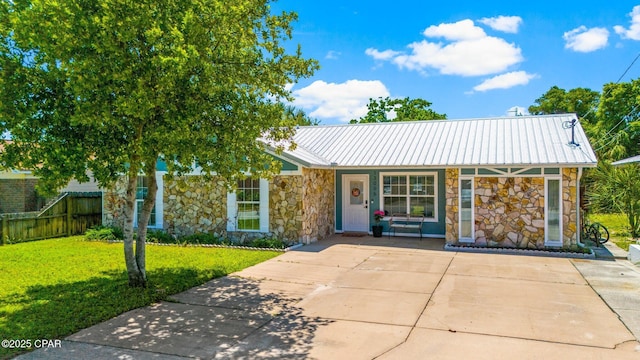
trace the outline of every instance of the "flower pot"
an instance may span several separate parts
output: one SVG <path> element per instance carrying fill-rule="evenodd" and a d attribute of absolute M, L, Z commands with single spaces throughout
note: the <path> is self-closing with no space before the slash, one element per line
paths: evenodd
<path fill-rule="evenodd" d="M 373 236 L 376 237 L 382 237 L 383 227 L 382 225 L 373 225 L 372 228 Z"/>

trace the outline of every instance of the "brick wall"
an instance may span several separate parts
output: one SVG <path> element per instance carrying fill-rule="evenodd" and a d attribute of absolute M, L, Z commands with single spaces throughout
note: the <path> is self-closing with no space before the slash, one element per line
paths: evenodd
<path fill-rule="evenodd" d="M 44 201 L 36 192 L 35 187 L 37 183 L 37 179 L 0 179 L 0 213 L 9 213 L 35 211 L 39 210 Z"/>

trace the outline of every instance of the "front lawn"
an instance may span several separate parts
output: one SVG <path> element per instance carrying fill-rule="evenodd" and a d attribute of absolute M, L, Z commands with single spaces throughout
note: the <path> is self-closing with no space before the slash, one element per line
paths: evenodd
<path fill-rule="evenodd" d="M 171 295 L 201 284 L 213 278 L 220 277 L 277 256 L 278 252 L 214 248 L 163 246 L 147 246 L 147 273 L 150 287 L 146 289 L 135 289 L 128 286 L 122 243 L 86 242 L 83 237 L 71 237 L 10 245 L 0 246 L 0 339 L 61 339 L 68 335 L 132 309 L 148 305 Z M 18 351 L 0 347 L 0 358 L 16 355 Z"/>
<path fill-rule="evenodd" d="M 628 219 L 624 214 L 591 214 L 588 219 L 592 222 L 599 222 L 607 228 L 610 234 L 610 241 L 614 242 L 619 247 L 627 251 L 629 250 L 629 245 L 635 243 L 635 240 L 631 238 Z"/>

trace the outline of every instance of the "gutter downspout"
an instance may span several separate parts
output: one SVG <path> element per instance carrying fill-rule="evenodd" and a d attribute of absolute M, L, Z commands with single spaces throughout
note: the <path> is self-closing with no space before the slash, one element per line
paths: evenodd
<path fill-rule="evenodd" d="M 581 197 L 580 190 L 581 186 L 580 185 L 583 169 L 582 167 L 578 167 L 578 171 L 576 185 L 577 189 L 576 190 L 577 199 L 576 204 L 576 208 L 577 214 L 576 218 L 577 224 L 576 223 L 577 230 L 576 234 L 577 238 L 577 245 L 581 247 L 585 247 L 585 244 L 581 240 L 582 231 L 581 224 L 581 212 L 580 201 Z"/>

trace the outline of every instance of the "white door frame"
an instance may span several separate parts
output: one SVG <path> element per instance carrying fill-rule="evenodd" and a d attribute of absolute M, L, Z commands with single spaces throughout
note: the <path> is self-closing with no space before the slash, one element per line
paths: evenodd
<path fill-rule="evenodd" d="M 343 231 L 356 231 L 369 232 L 369 182 L 369 174 L 342 174 L 342 225 Z M 363 182 L 363 189 L 360 189 L 362 196 L 362 205 L 351 205 L 351 196 L 350 181 L 354 180 Z M 354 215 L 353 210 L 359 210 L 357 215 L 356 213 L 358 222 L 348 221 L 350 217 L 349 215 Z M 361 206 L 360 210 L 357 206 Z"/>

